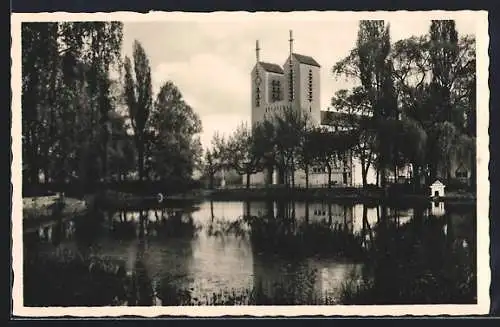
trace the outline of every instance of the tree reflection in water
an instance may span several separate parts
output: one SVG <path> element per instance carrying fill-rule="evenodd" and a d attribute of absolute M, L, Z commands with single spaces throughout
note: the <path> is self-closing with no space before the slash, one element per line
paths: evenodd
<path fill-rule="evenodd" d="M 60 305 L 158 305 L 333 304 L 337 303 L 364 304 L 474 303 L 476 293 L 475 213 L 469 207 L 463 210 L 447 206 L 445 214 L 438 217 L 429 216 L 429 209 L 415 207 L 403 217 L 405 210 L 380 206 L 360 206 L 361 211 L 355 213 L 352 206 L 327 203 L 282 203 L 264 202 L 232 205 L 239 213 L 230 217 L 217 216 L 217 209 L 210 202 L 202 214 L 203 221 L 193 219 L 190 209 L 150 209 L 143 211 L 111 213 L 74 221 L 71 234 L 65 222 L 58 222 L 38 235 L 37 231 L 25 235 L 25 305 L 49 306 Z M 222 253 L 233 256 L 230 267 L 239 267 L 238 255 L 250 256 L 243 275 L 248 273 L 250 284 L 229 282 L 240 288 L 228 288 L 213 281 L 208 289 L 196 289 L 199 279 L 207 278 L 205 271 L 212 261 L 225 263 L 215 258 Z M 325 271 L 339 266 L 343 259 L 359 264 L 350 276 L 336 276 Z M 330 287 L 329 278 L 340 278 L 345 281 L 339 297 L 322 293 Z M 234 240 L 242 243 L 247 252 L 227 252 L 230 248 L 239 246 Z M 208 278 L 222 278 L 221 270 L 209 270 Z M 201 245 L 215 247 L 209 251 L 199 249 Z M 69 248 L 68 237 L 72 239 L 71 251 L 63 250 Z M 192 241 L 199 237 L 204 239 L 202 243 Z"/>
<path fill-rule="evenodd" d="M 347 304 L 435 304 L 476 303 L 476 284 L 475 249 L 470 245 L 475 244 L 475 226 L 469 226 L 470 235 L 457 238 L 449 232 L 444 233 L 443 226 L 447 226 L 446 230 L 453 231 L 451 214 L 447 214 L 443 217 L 424 216 L 423 210 L 416 210 L 414 217 L 410 222 L 401 226 L 391 223 L 383 212 L 387 210 L 383 207 L 381 221 L 374 227 L 375 238 L 365 264 L 362 284 L 358 283 L 359 276 L 354 276 L 344 284 L 342 301 Z M 469 216 L 468 223 L 473 224 L 474 218 Z"/>

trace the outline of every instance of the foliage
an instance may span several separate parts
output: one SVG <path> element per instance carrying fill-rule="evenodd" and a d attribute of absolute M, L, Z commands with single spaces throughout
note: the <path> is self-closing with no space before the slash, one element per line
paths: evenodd
<path fill-rule="evenodd" d="M 138 154 L 138 165 L 139 179 L 143 180 L 145 176 L 144 168 L 145 152 L 146 145 L 148 138 L 146 128 L 152 107 L 152 95 L 151 70 L 148 58 L 141 44 L 135 40 L 133 47 L 133 59 L 134 63 L 133 68 L 130 58 L 126 57 L 124 66 L 125 74 L 125 80 L 124 93 L 131 123 L 134 133 L 134 139 Z"/>
<path fill-rule="evenodd" d="M 40 173 L 43 172 L 44 182 L 57 180 L 61 182 L 76 178 L 82 181 L 93 180 L 106 177 L 107 173 L 108 124 L 114 101 L 110 89 L 112 82 L 108 74 L 119 63 L 122 35 L 122 24 L 118 22 L 65 22 L 57 23 L 22 23 L 22 58 L 23 64 L 22 81 L 23 147 L 25 182 L 36 186 L 40 181 Z M 93 165 L 79 164 L 87 161 L 94 157 Z"/>
<path fill-rule="evenodd" d="M 197 134 L 201 129 L 201 123 L 190 107 L 182 101 L 183 107 L 172 105 L 166 90 L 161 94 L 154 108 L 152 100 L 151 71 L 148 58 L 141 44 L 136 41 L 133 48 L 133 61 L 126 56 L 123 65 L 121 56 L 122 22 L 43 22 L 43 23 L 22 23 L 22 102 L 23 182 L 28 192 L 35 189 L 40 182 L 61 185 L 79 183 L 83 192 L 93 189 L 96 184 L 114 179 L 120 181 L 127 179 L 137 169 L 140 180 L 146 177 L 146 157 L 151 162 L 152 143 L 156 146 L 153 171 L 150 175 L 168 177 L 173 175 L 182 180 L 190 179 L 193 169 L 198 165 L 201 147 Z M 167 128 L 170 133 L 154 140 L 151 132 Z M 167 84 L 169 90 L 175 89 L 172 83 Z M 162 164 L 161 159 L 170 159 Z"/>
<path fill-rule="evenodd" d="M 185 102 L 179 89 L 171 82 L 166 82 L 160 89 L 154 104 L 154 108 L 147 126 L 151 136 L 151 169 L 155 177 L 162 179 L 173 179 L 173 177 L 180 178 L 187 181 L 193 173 L 194 169 L 198 167 L 201 155 L 201 145 L 198 135 L 201 131 L 201 122 L 198 116 L 189 105 Z"/>
<path fill-rule="evenodd" d="M 226 156 L 227 142 L 224 137 L 217 133 L 214 133 L 211 142 L 211 149 L 208 149 L 205 151 L 203 163 L 203 170 L 205 174 L 209 180 L 209 187 L 210 189 L 214 187 L 214 180 L 215 174 L 225 167 L 226 169 L 228 165 L 227 163 Z"/>
<path fill-rule="evenodd" d="M 263 162 L 256 147 L 251 129 L 246 124 L 242 123 L 229 138 L 224 150 L 223 159 L 227 164 L 228 167 L 235 170 L 239 175 L 246 175 L 246 187 L 249 188 L 250 184 L 250 175 L 262 171 L 263 167 Z"/>
<path fill-rule="evenodd" d="M 383 21 L 360 21 L 357 45 L 347 56 L 334 65 L 333 72 L 337 77 L 343 76 L 359 83 L 350 90 L 338 90 L 331 103 L 345 114 L 342 123 L 357 132 L 358 142 L 352 151 L 361 162 L 363 185 L 366 185 L 365 173 L 373 163 L 381 173 L 382 182 L 386 170 L 393 166 L 402 166 L 411 163 L 415 186 L 419 187 L 422 173 L 431 179 L 437 176 L 450 178 L 451 161 L 458 161 L 471 169 L 475 175 L 475 164 L 473 159 L 475 152 L 475 39 L 470 36 L 458 36 L 453 20 L 437 20 L 431 22 L 428 35 L 400 40 L 391 45 L 388 34 L 388 27 L 384 28 Z"/>
<path fill-rule="evenodd" d="M 455 304 L 475 303 L 476 299 L 476 280 L 474 252 L 473 248 L 463 246 L 463 239 L 443 234 L 442 227 L 444 222 L 438 220 L 434 217 L 415 217 L 411 222 L 400 227 L 384 224 L 376 226 L 376 236 L 374 242 L 374 246 L 369 254 L 371 260 L 367 263 L 366 270 L 361 276 L 353 276 L 351 280 L 346 281 L 343 290 L 342 302 L 346 304 Z M 449 219 L 447 226 L 448 231 L 453 230 Z M 475 242 L 473 238 L 467 239 L 469 246 Z"/>

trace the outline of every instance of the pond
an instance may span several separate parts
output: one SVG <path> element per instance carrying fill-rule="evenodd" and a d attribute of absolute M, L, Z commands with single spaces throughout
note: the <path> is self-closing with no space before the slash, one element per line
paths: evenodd
<path fill-rule="evenodd" d="M 376 206 L 313 202 L 207 202 L 183 204 L 172 203 L 163 208 L 95 213 L 83 218 L 55 222 L 24 232 L 24 297 L 26 306 L 180 305 L 345 304 L 476 303 L 476 215 L 474 206 L 431 203 L 427 206 L 394 208 Z"/>

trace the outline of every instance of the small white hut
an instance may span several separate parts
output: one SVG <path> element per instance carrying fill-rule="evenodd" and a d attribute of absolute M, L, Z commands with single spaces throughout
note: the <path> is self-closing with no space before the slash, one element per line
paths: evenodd
<path fill-rule="evenodd" d="M 445 194 L 445 186 L 441 181 L 437 180 L 432 184 L 430 186 L 430 196 L 433 197 L 443 197 Z"/>

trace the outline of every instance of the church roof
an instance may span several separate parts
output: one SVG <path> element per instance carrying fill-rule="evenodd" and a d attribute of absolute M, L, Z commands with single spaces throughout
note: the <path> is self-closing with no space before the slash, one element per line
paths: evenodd
<path fill-rule="evenodd" d="M 312 57 L 298 54 L 297 53 L 293 53 L 293 55 L 300 63 L 318 67 L 321 67 L 318 62 L 314 59 Z"/>
<path fill-rule="evenodd" d="M 271 63 L 263 62 L 259 62 L 260 66 L 265 70 L 269 72 L 281 74 L 284 74 L 284 71 L 279 65 Z"/>

